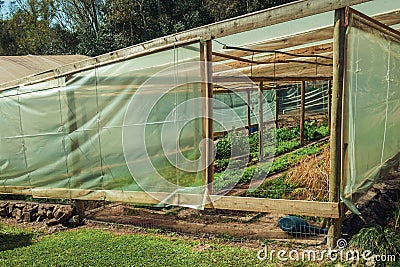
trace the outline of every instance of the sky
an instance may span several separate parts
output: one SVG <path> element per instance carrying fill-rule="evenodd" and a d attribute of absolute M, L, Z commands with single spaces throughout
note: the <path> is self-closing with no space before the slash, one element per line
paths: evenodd
<path fill-rule="evenodd" d="M 4 2 L 1 7 L 0 13 L 2 17 L 7 16 L 8 11 L 10 4 L 13 1 L 11 0 L 2 0 L 2 2 Z"/>

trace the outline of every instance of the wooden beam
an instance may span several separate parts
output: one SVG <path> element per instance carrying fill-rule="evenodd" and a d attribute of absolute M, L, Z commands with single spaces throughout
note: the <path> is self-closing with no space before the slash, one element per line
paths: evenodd
<path fill-rule="evenodd" d="M 339 218 L 339 203 L 331 202 L 324 202 L 297 200 L 273 199 L 233 196 L 208 195 L 204 197 L 210 202 L 204 207 L 226 210 L 232 210 L 256 212 L 265 212 L 273 214 L 286 214 L 312 216 L 319 216 L 329 218 Z M 78 189 L 37 188 L 34 188 L 33 192 L 34 198 L 64 198 L 71 195 L 82 200 L 104 200 L 116 202 L 143 204 L 151 204 L 149 205 L 159 204 L 162 199 L 169 199 L 167 204 L 176 205 L 183 203 L 193 203 L 193 199 L 203 199 L 203 195 L 183 194 L 175 194 L 172 198 L 170 193 L 154 192 L 117 191 L 107 192 L 109 191 L 101 191 Z"/>
<path fill-rule="evenodd" d="M 305 113 L 305 81 L 302 81 L 301 86 L 301 93 L 300 98 L 301 96 L 300 111 L 300 143 L 302 147 L 305 144 L 304 135 Z"/>
<path fill-rule="evenodd" d="M 329 189 L 329 202 L 340 202 L 340 182 L 342 169 L 341 162 L 341 157 L 342 145 L 341 141 L 342 123 L 342 96 L 344 88 L 344 79 L 346 50 L 345 46 L 346 38 L 346 30 L 348 23 L 348 8 L 343 8 L 335 11 L 334 37 L 333 48 L 334 55 L 333 82 L 332 99 L 331 114 L 332 118 L 331 122 L 330 145 L 330 166 Z M 340 218 L 333 222 L 329 229 L 328 238 L 328 246 L 332 248 L 336 247 L 336 241 L 341 235 L 341 222 Z"/>
<path fill-rule="evenodd" d="M 296 200 L 275 199 L 255 198 L 231 196 L 209 196 L 212 201 L 212 206 L 217 209 L 238 210 L 257 212 L 266 212 L 276 214 L 290 214 L 312 216 L 321 216 L 331 218 L 337 218 L 339 215 L 339 204 L 330 202 L 320 202 Z"/>
<path fill-rule="evenodd" d="M 244 58 L 222 53 L 214 52 L 213 51 L 213 55 L 217 55 L 224 58 L 228 59 L 232 59 L 238 61 L 250 64 L 262 64 L 266 65 L 266 64 L 287 63 L 301 63 L 317 65 L 329 66 L 333 65 L 331 63 L 327 63 L 319 62 L 308 60 L 283 59 L 267 60 L 261 60 L 259 59 L 255 60 L 251 60 Z"/>
<path fill-rule="evenodd" d="M 317 42 L 331 39 L 333 35 L 333 28 L 334 27 L 330 26 L 325 28 L 315 29 L 305 32 L 298 33 L 291 35 L 268 40 L 256 44 L 252 44 L 246 45 L 246 48 L 254 49 L 267 50 L 282 50 L 302 45 L 311 44 Z M 224 54 L 233 55 L 237 57 L 244 57 L 252 55 L 254 53 L 247 51 L 229 50 L 217 51 Z M 222 57 L 214 57 L 217 62 L 226 60 L 226 58 Z M 255 53 L 256 55 L 260 53 Z"/>
<path fill-rule="evenodd" d="M 354 19 L 358 20 L 364 24 L 368 25 L 371 28 L 377 29 L 379 31 L 384 33 L 394 39 L 395 41 L 400 42 L 400 32 L 390 27 L 384 22 L 378 21 L 380 20 L 366 15 L 353 9 L 349 8 L 349 11 L 352 15 L 353 19 Z M 397 19 L 400 20 L 400 12 L 397 12 Z"/>
<path fill-rule="evenodd" d="M 246 45 L 246 48 L 266 50 L 280 50 L 302 45 L 310 44 L 321 41 L 332 39 L 333 35 L 333 26 L 329 26 L 321 28 L 315 29 L 305 32 L 297 33 L 268 40 L 254 44 Z M 373 16 L 372 17 L 373 19 L 378 21 L 385 25 L 390 26 L 400 23 L 400 10 L 396 10 Z M 304 48 L 300 48 L 296 53 L 297 48 L 290 53 L 301 54 L 311 54 L 315 53 L 318 54 L 325 53 L 322 51 L 318 51 L 318 46 L 312 46 Z M 223 54 L 227 54 L 239 57 L 250 56 L 254 52 L 233 50 L 224 50 Z M 215 62 L 227 60 L 223 57 L 214 56 L 214 60 Z M 276 55 L 277 59 L 283 59 L 294 58 L 290 57 Z M 323 45 L 330 45 L 332 48 L 332 42 Z M 317 51 L 313 51 L 312 47 L 316 47 Z M 271 60 L 275 57 L 274 55 L 270 55 Z M 303 53 L 302 49 L 306 49 Z"/>
<path fill-rule="evenodd" d="M 228 76 L 232 73 L 231 75 L 235 75 L 238 71 L 247 76 L 252 77 L 268 76 L 277 78 L 291 76 L 307 76 L 309 77 L 314 76 L 332 76 L 332 65 L 326 66 L 318 66 L 317 73 L 315 65 L 313 65 L 302 63 L 278 63 L 271 65 L 254 65 L 251 67 L 246 67 L 239 69 L 235 69 L 230 71 L 226 71 L 222 73 L 215 72 L 215 76 L 221 75 Z"/>
<path fill-rule="evenodd" d="M 302 48 L 284 51 L 294 54 L 301 55 L 313 55 L 311 54 L 320 55 L 325 55 L 332 52 L 332 44 L 330 41 L 329 43 L 317 45 L 314 45 Z M 254 57 L 254 60 L 269 62 L 273 62 L 276 60 L 284 60 L 296 58 L 297 57 L 285 54 L 281 54 L 277 54 L 265 55 L 261 56 L 259 55 Z M 227 55 L 237 57 L 237 56 L 233 51 L 229 51 L 229 53 L 225 53 L 225 50 L 224 53 L 220 52 L 214 52 L 213 55 L 214 55 L 213 60 L 224 61 Z M 223 64 L 232 68 L 241 68 L 245 66 L 248 66 L 252 63 L 241 62 L 237 62 L 228 62 Z M 333 30 L 332 33 L 333 35 Z M 230 58 L 233 59 L 235 58 Z"/>
<path fill-rule="evenodd" d="M 88 69 L 124 60 L 128 57 L 134 57 L 140 53 L 147 52 L 151 50 L 156 51 L 161 47 L 172 46 L 180 42 L 185 42 L 201 37 L 208 39 L 221 37 L 242 32 L 285 22 L 330 11 L 347 6 L 349 6 L 371 1 L 372 0 L 303 0 L 244 15 L 238 17 L 215 23 L 178 33 L 169 35 L 109 53 L 87 60 L 55 69 L 37 76 L 36 75 L 13 82 L 0 85 L 0 88 L 5 89 L 12 87 L 19 84 L 30 84 L 45 80 L 51 79 L 68 74 L 75 73 L 84 69 Z"/>

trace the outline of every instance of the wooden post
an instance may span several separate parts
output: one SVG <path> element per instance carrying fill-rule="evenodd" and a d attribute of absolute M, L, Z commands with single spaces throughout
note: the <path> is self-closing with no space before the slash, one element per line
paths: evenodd
<path fill-rule="evenodd" d="M 342 118 L 342 98 L 344 83 L 344 74 L 346 51 L 345 42 L 346 38 L 345 33 L 346 33 L 348 8 L 343 8 L 335 11 L 333 50 L 333 87 L 332 94 L 331 117 L 330 160 L 329 194 L 329 202 L 339 202 L 340 200 L 341 165 L 341 157 L 342 145 L 341 140 Z M 336 247 L 336 241 L 341 235 L 341 218 L 333 219 L 333 222 L 329 229 L 327 243 L 330 248 Z"/>
<path fill-rule="evenodd" d="M 206 58 L 207 66 L 206 64 L 207 84 L 207 98 L 209 99 L 208 104 L 207 113 L 208 111 L 207 130 L 208 128 L 207 134 L 207 138 L 211 141 L 208 145 L 207 154 L 209 165 L 207 169 L 207 179 L 209 186 L 209 191 L 211 195 L 214 191 L 214 184 L 213 186 L 214 178 L 214 154 L 213 131 L 214 133 L 213 124 L 213 82 L 212 77 L 213 77 L 212 54 L 212 40 L 208 40 L 206 43 Z"/>
<path fill-rule="evenodd" d="M 301 94 L 300 113 L 300 143 L 302 147 L 305 143 L 304 138 L 304 132 L 305 114 L 305 81 L 302 81 L 301 86 Z"/>
<path fill-rule="evenodd" d="M 248 132 L 248 136 L 250 136 L 251 130 L 250 132 L 251 124 L 251 108 L 250 106 L 251 102 L 251 98 L 250 91 L 248 88 L 247 93 L 247 122 Z"/>
<path fill-rule="evenodd" d="M 209 143 L 204 142 L 203 147 L 203 151 L 206 153 L 203 157 L 204 168 L 203 175 L 203 185 L 208 185 L 209 194 L 212 194 L 213 190 L 214 173 L 213 166 L 214 148 L 213 139 L 213 106 L 212 102 L 213 96 L 213 84 L 212 77 L 213 73 L 212 66 L 212 44 L 211 40 L 206 40 L 205 45 L 201 45 L 200 54 L 201 60 L 205 62 L 203 71 L 202 69 L 202 74 L 204 77 L 203 82 L 201 88 L 202 97 L 208 99 L 208 101 L 203 101 L 202 110 L 203 110 L 202 129 L 202 135 L 203 139 L 209 140 Z"/>
<path fill-rule="evenodd" d="M 328 87 L 327 91 L 328 97 L 328 107 L 327 105 L 328 113 L 328 127 L 330 127 L 331 123 L 331 105 L 332 107 L 331 103 L 332 99 L 331 98 L 332 94 L 331 85 L 331 80 L 328 80 Z"/>
<path fill-rule="evenodd" d="M 66 94 L 68 107 L 68 119 L 69 125 L 68 130 L 69 134 L 70 134 L 77 130 L 76 110 L 76 106 L 75 95 L 73 89 L 67 90 Z M 71 138 L 72 142 L 70 146 L 71 163 L 71 167 L 72 177 L 80 173 L 80 158 L 78 153 L 79 145 L 79 140 Z M 77 213 L 83 218 L 85 210 L 84 207 L 84 200 L 75 200 L 74 202 Z"/>
<path fill-rule="evenodd" d="M 259 122 L 258 126 L 259 138 L 259 162 L 263 162 L 264 153 L 264 149 L 263 130 L 264 125 L 263 116 L 263 92 L 262 94 L 263 86 L 263 81 L 260 81 L 258 89 L 258 118 Z"/>
<path fill-rule="evenodd" d="M 279 125 L 278 126 L 279 118 L 279 92 L 276 87 L 275 91 L 275 117 L 274 115 L 275 119 L 275 123 L 277 129 Z"/>

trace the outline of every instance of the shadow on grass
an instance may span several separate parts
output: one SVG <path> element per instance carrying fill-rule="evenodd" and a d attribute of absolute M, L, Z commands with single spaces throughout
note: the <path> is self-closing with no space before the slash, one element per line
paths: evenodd
<path fill-rule="evenodd" d="M 33 239 L 36 235 L 33 233 L 0 233 L 0 251 L 11 250 L 15 248 L 28 246 L 32 244 L 33 243 Z"/>

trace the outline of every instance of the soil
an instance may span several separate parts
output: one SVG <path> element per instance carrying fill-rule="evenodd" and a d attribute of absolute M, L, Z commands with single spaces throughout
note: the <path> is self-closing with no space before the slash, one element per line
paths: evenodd
<path fill-rule="evenodd" d="M 202 236 L 207 235 L 222 236 L 229 237 L 233 239 L 256 239 L 260 240 L 271 239 L 293 239 L 293 237 L 289 236 L 278 227 L 277 222 L 282 215 L 263 214 L 246 212 L 214 210 L 206 210 L 202 211 L 185 208 L 159 209 L 150 209 L 121 204 L 112 204 L 87 213 L 88 219 L 92 220 L 138 226 L 148 228 L 155 228 L 173 232 L 188 233 Z M 323 242 L 323 236 L 308 238 L 295 238 L 301 241 L 319 243 Z"/>
<path fill-rule="evenodd" d="M 391 172 L 385 180 L 375 184 L 372 188 L 357 201 L 356 205 L 362 216 L 358 216 L 348 211 L 343 220 L 343 233 L 346 235 L 351 236 L 359 232 L 360 229 L 367 226 L 374 225 L 388 226 L 395 225 L 393 221 L 396 210 L 400 209 L 400 173 L 396 172 Z"/>
<path fill-rule="evenodd" d="M 278 128 L 287 127 L 295 127 L 299 125 L 300 125 L 300 115 L 298 114 L 280 114 L 278 118 Z M 320 125 L 327 121 L 327 115 L 325 114 L 305 114 L 305 120 L 308 121 L 315 121 L 317 125 Z"/>

